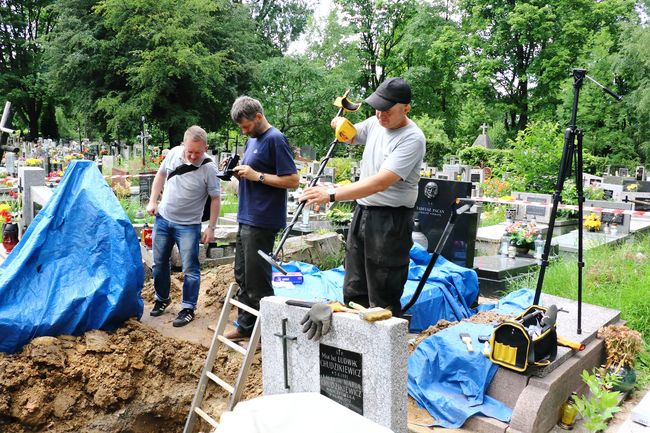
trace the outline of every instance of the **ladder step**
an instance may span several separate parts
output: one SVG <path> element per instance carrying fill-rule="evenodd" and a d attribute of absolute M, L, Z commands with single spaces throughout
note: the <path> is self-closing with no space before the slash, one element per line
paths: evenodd
<path fill-rule="evenodd" d="M 229 384 L 217 376 L 213 373 L 208 371 L 206 374 L 210 379 L 219 385 L 223 388 L 229 393 L 232 394 L 234 391 L 234 387 Z"/>
<path fill-rule="evenodd" d="M 213 427 L 217 429 L 219 425 L 217 421 L 216 421 L 208 415 L 208 414 L 198 407 L 194 409 L 196 413 Z"/>
<path fill-rule="evenodd" d="M 216 338 L 220 341 L 232 349 L 242 354 L 243 355 L 245 355 L 247 350 L 241 346 L 233 342 L 222 335 L 220 335 Z"/>
<path fill-rule="evenodd" d="M 251 307 L 244 304 L 237 300 L 233 299 L 232 298 L 229 302 L 233 305 L 248 312 L 249 313 L 257 317 L 259 316 L 259 311 L 252 308 Z"/>

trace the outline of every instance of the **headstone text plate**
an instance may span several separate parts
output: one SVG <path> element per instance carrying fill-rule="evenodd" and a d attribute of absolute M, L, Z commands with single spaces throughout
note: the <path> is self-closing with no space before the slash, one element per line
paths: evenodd
<path fill-rule="evenodd" d="M 330 346 L 323 344 L 319 344 L 320 378 L 320 393 L 325 396 L 348 408 L 363 416 L 362 360 L 362 354 Z"/>

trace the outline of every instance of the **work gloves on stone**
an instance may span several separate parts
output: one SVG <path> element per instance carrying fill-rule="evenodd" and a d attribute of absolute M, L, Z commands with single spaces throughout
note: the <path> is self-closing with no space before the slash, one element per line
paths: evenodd
<path fill-rule="evenodd" d="M 310 309 L 303 318 L 300 323 L 303 327 L 302 331 L 307 334 L 307 338 L 316 341 L 328 333 L 331 327 L 332 317 L 332 309 L 327 303 L 315 303 Z"/>

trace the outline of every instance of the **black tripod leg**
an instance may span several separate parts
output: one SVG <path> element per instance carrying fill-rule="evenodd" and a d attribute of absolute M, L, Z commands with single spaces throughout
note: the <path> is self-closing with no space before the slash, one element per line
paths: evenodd
<path fill-rule="evenodd" d="M 558 207 L 561 200 L 561 195 L 566 177 L 570 169 L 571 165 L 572 156 L 575 150 L 575 130 L 569 127 L 565 132 L 563 153 L 560 164 L 560 168 L 553 196 L 553 203 L 548 226 L 544 249 L 542 256 L 538 279 L 533 304 L 539 305 L 545 272 L 548 265 L 548 259 L 550 252 L 552 239 Z"/>
<path fill-rule="evenodd" d="M 578 286 L 578 301 L 577 324 L 577 335 L 581 334 L 582 299 L 583 277 L 584 260 L 583 259 L 583 209 L 584 205 L 583 180 L 582 178 L 583 174 L 582 141 L 583 135 L 581 130 L 576 130 L 576 135 L 577 145 L 575 150 L 576 152 L 576 167 L 575 171 L 576 179 L 576 187 L 578 202 L 578 278 L 577 282 Z"/>
<path fill-rule="evenodd" d="M 586 70 L 574 69 L 573 74 L 574 79 L 573 90 L 574 90 L 571 117 L 568 128 L 565 131 L 563 152 L 560 164 L 560 168 L 553 198 L 553 205 L 550 217 L 546 240 L 536 289 L 533 304 L 538 305 L 539 303 L 546 269 L 548 265 L 548 261 L 557 212 L 565 180 L 571 168 L 571 161 L 576 149 L 576 124 L 578 104 L 580 91 L 586 74 Z M 580 161 L 582 161 L 582 155 L 580 151 Z M 579 177 L 583 177 L 581 171 Z"/>

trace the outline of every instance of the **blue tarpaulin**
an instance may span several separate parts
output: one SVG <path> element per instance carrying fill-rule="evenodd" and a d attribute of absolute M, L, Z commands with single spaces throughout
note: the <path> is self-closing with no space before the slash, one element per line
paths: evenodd
<path fill-rule="evenodd" d="M 54 194 L 30 225 L 20 242 L 0 267 L 0 351 L 14 353 L 37 336 L 78 335 L 93 329 L 114 330 L 130 317 L 140 318 L 143 311 L 143 302 L 140 294 L 144 283 L 144 272 L 139 244 L 135 231 L 126 214 L 94 163 L 87 161 L 72 161 Z"/>
<path fill-rule="evenodd" d="M 422 341 L 408 359 L 408 392 L 435 420 L 434 425 L 449 428 L 457 428 L 463 425 L 470 416 L 480 414 L 506 422 L 510 420 L 512 409 L 485 394 L 497 370 L 497 366 L 482 354 L 483 345 L 477 340 L 480 335 L 490 336 L 494 327 L 490 325 L 462 322 L 437 333 Z M 497 304 L 481 308 L 481 310 L 490 310 L 503 314 L 518 314 L 533 303 L 533 292 L 527 289 L 522 289 L 506 296 Z M 474 352 L 470 354 L 459 336 L 462 332 L 471 335 Z"/>
<path fill-rule="evenodd" d="M 412 332 L 418 332 L 436 323 L 441 319 L 455 321 L 470 317 L 472 313 L 469 307 L 478 295 L 478 279 L 475 271 L 461 267 L 441 257 L 437 261 L 418 300 L 408 313 L 412 315 L 410 328 Z M 301 285 L 274 285 L 274 295 L 313 301 L 336 300 L 343 302 L 343 287 L 344 271 L 342 267 L 326 271 L 321 271 L 313 265 L 293 261 L 282 266 L 289 272 L 301 271 L 305 280 Z M 415 243 L 410 252 L 409 274 L 401 300 L 402 305 L 406 304 L 411 298 L 432 255 Z"/>

